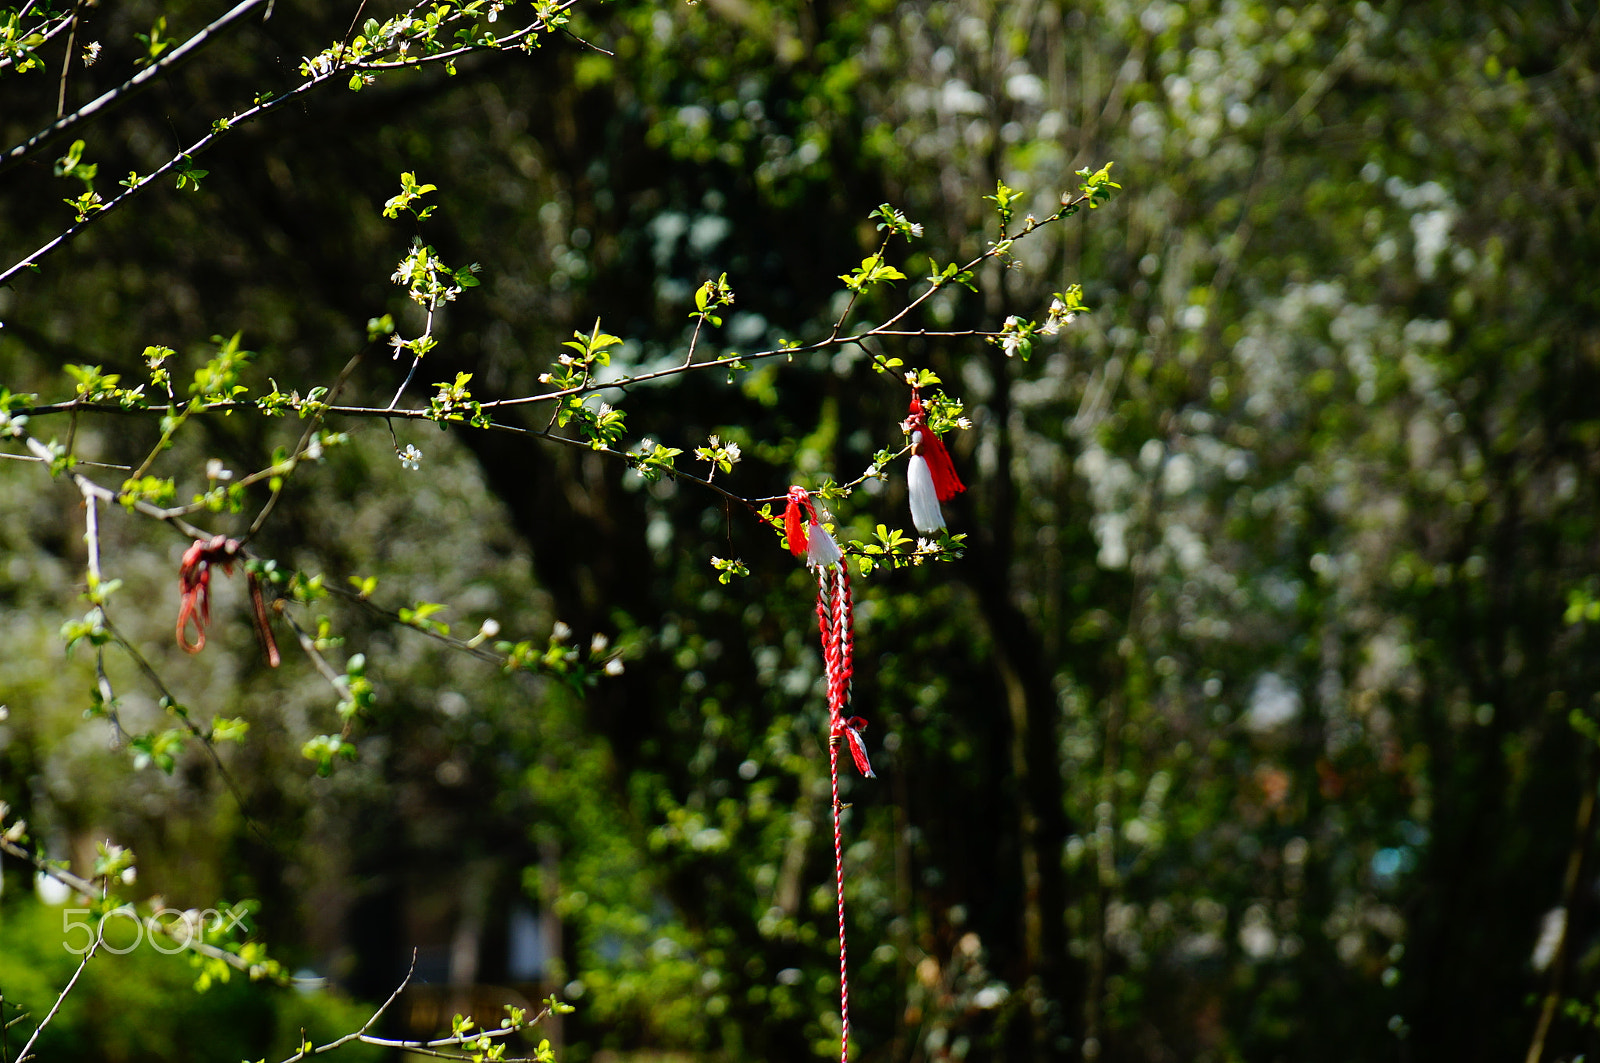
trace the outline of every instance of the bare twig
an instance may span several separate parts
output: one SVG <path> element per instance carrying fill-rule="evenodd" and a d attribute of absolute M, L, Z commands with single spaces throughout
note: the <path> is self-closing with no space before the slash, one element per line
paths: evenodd
<path fill-rule="evenodd" d="M 15 1063 L 25 1063 L 30 1057 L 30 1050 L 44 1029 L 56 1015 L 65 999 L 73 989 L 88 963 L 98 949 L 100 939 L 97 934 L 84 955 L 78 967 L 58 996 L 55 1002 L 23 1047 Z"/>
<path fill-rule="evenodd" d="M 87 550 L 87 567 L 92 589 L 101 583 L 100 550 L 97 511 L 98 498 L 94 492 L 84 492 L 84 502 L 86 517 L 86 525 L 85 538 Z"/>
<path fill-rule="evenodd" d="M 198 740 L 209 755 L 245 820 L 258 839 L 275 853 L 277 848 L 250 812 L 242 790 L 225 765 L 210 735 L 191 718 L 187 710 L 166 685 L 160 675 L 133 643 L 118 629 L 102 605 L 101 610 L 102 622 L 113 638 L 166 701 L 169 712 L 176 717 L 188 732 Z"/>
<path fill-rule="evenodd" d="M 289 627 L 316 670 L 332 685 L 341 698 L 349 697 L 349 690 L 345 677 L 336 672 L 317 648 L 314 641 L 293 618 L 284 606 L 284 599 L 277 599 L 274 603 L 274 610 Z"/>
<path fill-rule="evenodd" d="M 282 1063 L 298 1063 L 309 1056 L 326 1053 L 353 1042 L 391 1048 L 429 1057 L 457 1060 L 475 1058 L 458 1052 L 446 1052 L 439 1049 L 458 1047 L 486 1038 L 503 1038 L 540 1023 L 552 1013 L 548 1005 L 531 1019 L 519 1024 L 509 1024 L 497 1028 L 481 1027 L 472 1031 L 432 1040 L 405 1040 L 384 1038 L 371 1035 L 369 1031 L 395 1002 L 414 976 L 417 954 L 413 948 L 412 960 L 406 975 L 384 1003 L 380 1006 L 360 1029 L 318 1046 L 302 1040 L 301 1050 L 286 1059 Z M 507 1063 L 535 1063 L 530 1057 L 507 1058 Z"/>
<path fill-rule="evenodd" d="M 92 897 L 101 891 L 93 882 L 64 869 L 56 867 L 48 861 L 20 844 L 0 835 L 0 851 L 31 864 L 39 872 L 67 886 L 80 896 Z"/>
<path fill-rule="evenodd" d="M 75 126 L 192 55 L 215 37 L 219 32 L 251 11 L 263 5 L 267 0 L 242 0 L 235 7 L 202 29 L 187 41 L 136 74 L 121 85 L 106 92 L 70 115 L 61 118 L 25 141 L 0 154 L 0 172 L 29 156 Z"/>
<path fill-rule="evenodd" d="M 314 434 L 320 427 L 326 413 L 326 407 L 321 407 L 314 413 L 286 464 L 287 468 L 282 472 L 267 501 L 239 541 L 242 546 L 256 535 L 274 508 L 289 477 L 298 465 L 300 458 L 305 452 Z M 347 363 L 330 388 L 326 396 L 330 401 L 337 396 L 359 363 L 365 350 L 356 353 Z"/>
<path fill-rule="evenodd" d="M 1548 984 L 1542 1001 L 1538 1021 L 1525 1058 L 1526 1063 L 1541 1063 L 1548 1034 L 1561 1002 L 1563 981 L 1569 961 L 1571 930 L 1575 917 L 1574 909 L 1579 902 L 1580 885 L 1584 879 L 1583 868 L 1588 859 L 1596 801 L 1595 775 L 1597 759 L 1596 750 L 1591 746 L 1586 754 L 1582 776 L 1584 783 L 1575 817 L 1574 830 L 1563 881 L 1560 912 L 1563 922 L 1558 943 L 1549 964 Z"/>
<path fill-rule="evenodd" d="M 79 895 L 90 898 L 101 894 L 105 891 L 93 882 L 55 865 L 24 846 L 0 836 L 0 851 L 31 864 L 37 871 L 65 885 Z M 239 956 L 199 939 L 195 934 L 186 930 L 182 937 L 177 936 L 174 927 L 189 925 L 181 921 L 170 925 L 157 922 L 147 925 L 166 934 L 199 954 L 224 962 L 238 970 L 249 973 L 255 965 Z"/>
<path fill-rule="evenodd" d="M 380 1006 L 360 1029 L 312 1050 L 316 1054 L 329 1051 L 356 1040 L 362 1039 L 395 1001 L 407 986 L 414 975 L 418 951 L 414 948 L 412 958 L 406 974 L 387 1000 Z M 285 1063 L 304 1059 L 307 1054 L 302 1041 L 302 1049 Z"/>
<path fill-rule="evenodd" d="M 381 70 L 418 67 L 439 62 L 446 62 L 466 54 L 486 50 L 498 50 L 547 28 L 542 18 L 499 40 L 493 49 L 474 44 L 421 57 L 388 62 L 341 62 L 321 70 L 313 69 L 305 82 L 276 96 L 260 97 L 254 105 L 213 125 L 212 130 L 150 173 L 35 250 L 32 254 L 0 272 L 0 287 L 27 270 L 37 268 L 40 262 L 99 219 L 122 206 L 161 177 L 177 171 L 214 146 L 217 141 L 241 125 L 262 117 L 350 70 Z M 0 171 L 33 153 L 50 141 L 194 51 L 225 26 L 261 6 L 265 0 L 243 0 L 236 7 L 157 62 L 89 104 L 0 155 Z M 563 0 L 552 13 L 563 12 L 579 0 Z"/>
<path fill-rule="evenodd" d="M 61 118 L 64 113 L 68 80 L 71 66 L 82 0 L 76 0 L 69 19 L 70 27 L 59 80 L 58 94 L 57 119 Z"/>
<path fill-rule="evenodd" d="M 116 464 L 95 462 L 78 459 L 75 465 L 127 472 L 132 471 L 130 466 Z M 29 462 L 47 462 L 48 459 L 33 455 L 14 454 L 7 452 L 0 452 L 0 459 L 5 459 Z"/>

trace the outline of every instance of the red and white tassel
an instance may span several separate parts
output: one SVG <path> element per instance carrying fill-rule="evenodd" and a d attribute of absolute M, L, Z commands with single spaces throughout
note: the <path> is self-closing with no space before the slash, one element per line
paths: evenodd
<path fill-rule="evenodd" d="M 918 390 L 913 388 L 908 417 L 902 426 L 911 437 L 912 455 L 908 463 L 908 490 L 914 526 L 923 534 L 932 534 L 946 527 L 940 505 L 965 489 L 947 449 L 939 437 L 928 428 L 925 411 Z"/>
<path fill-rule="evenodd" d="M 818 519 L 808 492 L 796 485 L 789 490 L 784 519 L 787 546 L 794 556 L 804 558 L 808 567 L 825 568 L 842 562 L 842 553 L 837 544 Z"/>
<path fill-rule="evenodd" d="M 866 752 L 863 734 L 869 723 L 862 717 L 851 717 L 839 723 L 839 728 L 849 745 L 852 756 L 859 773 L 865 778 L 876 778 Z"/>

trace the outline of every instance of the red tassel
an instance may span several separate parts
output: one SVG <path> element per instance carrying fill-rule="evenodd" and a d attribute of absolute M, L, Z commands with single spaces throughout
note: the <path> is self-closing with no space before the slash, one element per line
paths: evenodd
<path fill-rule="evenodd" d="M 862 733 L 869 724 L 863 717 L 852 717 L 843 722 L 842 729 L 850 747 L 851 754 L 859 773 L 865 778 L 876 778 L 866 752 Z"/>
<path fill-rule="evenodd" d="M 923 434 L 916 452 L 922 455 L 928 464 L 938 500 L 943 503 L 966 489 L 959 477 L 947 449 L 938 436 L 932 433 L 927 426 L 925 410 L 920 400 L 920 393 L 914 387 L 909 409 L 909 415 L 904 427 L 908 433 L 919 431 Z"/>
<path fill-rule="evenodd" d="M 813 522 L 815 517 L 807 492 L 798 486 L 794 486 L 789 489 L 784 521 L 787 545 L 792 554 L 797 558 L 806 556 L 808 544 L 808 540 L 802 515 L 802 508 L 811 513 Z"/>
<path fill-rule="evenodd" d="M 966 489 L 959 477 L 947 449 L 939 438 L 930 432 L 924 432 L 923 438 L 922 453 L 929 466 L 938 499 L 942 502 L 947 501 Z"/>

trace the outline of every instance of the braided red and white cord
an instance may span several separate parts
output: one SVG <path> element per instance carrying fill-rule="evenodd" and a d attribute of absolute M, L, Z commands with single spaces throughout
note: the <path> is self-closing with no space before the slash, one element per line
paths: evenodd
<path fill-rule="evenodd" d="M 841 1063 L 849 1063 L 849 996 L 842 833 L 842 804 L 839 797 L 839 747 L 845 736 L 845 712 L 851 693 L 853 670 L 853 614 L 852 591 L 846 566 L 842 563 L 818 569 L 819 585 L 817 611 L 827 678 L 829 717 L 829 748 L 840 966 Z"/>
<path fill-rule="evenodd" d="M 849 993 L 844 900 L 844 876 L 842 831 L 842 804 L 839 798 L 838 752 L 841 742 L 849 741 L 854 762 L 864 776 L 873 777 L 862 735 L 867 721 L 844 715 L 850 700 L 853 674 L 853 616 L 852 591 L 845 558 L 816 516 L 808 491 L 795 485 L 789 489 L 783 522 L 786 544 L 793 555 L 802 559 L 817 572 L 818 590 L 816 612 L 825 665 L 829 719 L 829 750 L 840 962 L 841 1063 L 849 1061 Z"/>

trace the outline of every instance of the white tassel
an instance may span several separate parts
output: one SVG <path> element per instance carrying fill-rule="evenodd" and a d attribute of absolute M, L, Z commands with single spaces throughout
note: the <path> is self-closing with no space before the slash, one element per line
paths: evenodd
<path fill-rule="evenodd" d="M 919 532 L 932 534 L 946 527 L 932 475 L 925 459 L 919 454 L 913 454 L 908 463 L 908 484 L 910 505 L 913 523 Z"/>
<path fill-rule="evenodd" d="M 840 562 L 842 558 L 842 553 L 836 542 L 820 523 L 812 522 L 807 525 L 808 539 L 806 564 L 811 567 L 827 568 Z"/>

